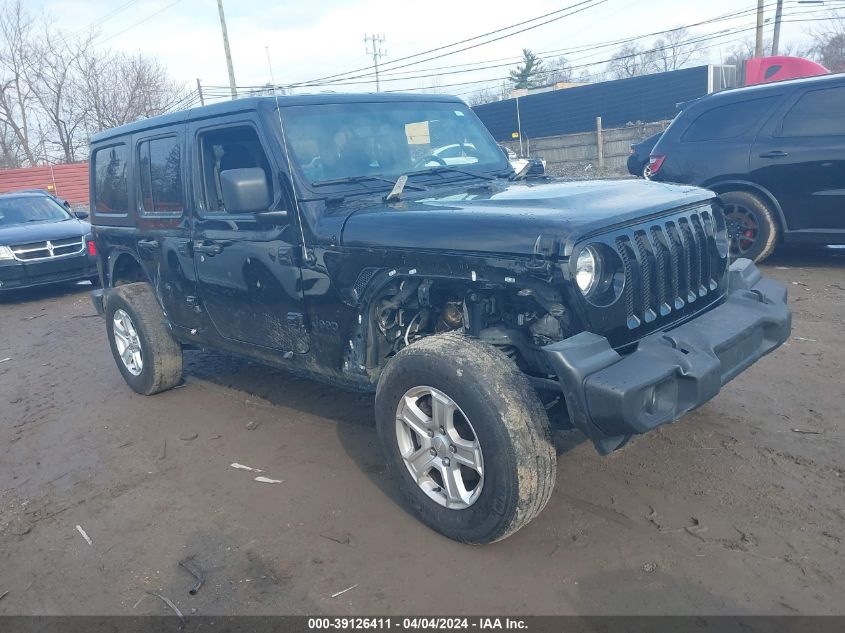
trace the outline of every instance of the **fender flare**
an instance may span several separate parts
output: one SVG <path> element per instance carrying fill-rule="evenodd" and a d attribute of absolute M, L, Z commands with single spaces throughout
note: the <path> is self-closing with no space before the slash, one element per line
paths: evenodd
<path fill-rule="evenodd" d="M 117 262 L 124 257 L 129 257 L 137 264 L 147 282 L 154 285 L 150 278 L 146 268 L 143 264 L 135 251 L 124 247 L 115 247 L 110 250 L 105 266 L 107 273 L 108 287 L 114 287 L 113 281 L 114 275 L 114 270 Z"/>
<path fill-rule="evenodd" d="M 702 184 L 703 187 L 712 190 L 718 194 L 722 192 L 729 191 L 731 187 L 736 187 L 756 193 L 769 203 L 774 210 L 784 234 L 789 232 L 789 227 L 780 204 L 774 195 L 767 189 L 756 183 L 741 179 L 725 179 L 723 180 L 715 180 Z"/>

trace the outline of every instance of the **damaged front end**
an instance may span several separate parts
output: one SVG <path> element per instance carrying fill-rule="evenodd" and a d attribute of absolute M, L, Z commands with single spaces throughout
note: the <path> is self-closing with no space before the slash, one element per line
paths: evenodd
<path fill-rule="evenodd" d="M 558 377 L 572 424 L 590 438 L 601 454 L 606 454 L 620 447 L 632 436 L 676 420 L 714 397 L 724 385 L 759 359 L 785 342 L 791 332 L 791 312 L 786 303 L 787 289 L 775 281 L 763 278 L 751 261 L 742 259 L 731 264 L 728 277 L 728 295 L 720 305 L 676 327 L 652 333 L 639 342 L 635 351 L 622 355 L 613 349 L 606 337 L 586 331 L 542 348 Z"/>

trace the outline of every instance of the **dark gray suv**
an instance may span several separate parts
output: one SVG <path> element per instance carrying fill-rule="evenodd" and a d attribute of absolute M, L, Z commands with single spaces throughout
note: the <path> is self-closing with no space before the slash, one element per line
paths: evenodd
<path fill-rule="evenodd" d="M 720 194 L 724 208 L 733 257 L 746 257 L 758 262 L 770 255 L 778 243 L 845 244 L 845 76 L 839 74 L 771 83 L 717 93 L 688 104 L 676 118 L 652 150 L 647 177 L 657 181 L 692 184 L 708 188 Z"/>

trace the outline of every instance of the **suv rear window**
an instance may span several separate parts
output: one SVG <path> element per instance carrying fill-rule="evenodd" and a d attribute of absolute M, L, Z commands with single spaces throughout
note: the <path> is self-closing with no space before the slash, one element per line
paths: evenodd
<path fill-rule="evenodd" d="M 93 157 L 95 179 L 94 188 L 94 210 L 99 213 L 128 213 L 129 208 L 127 178 L 127 148 L 125 144 L 120 144 L 96 150 Z"/>
<path fill-rule="evenodd" d="M 845 135 L 845 90 L 845 86 L 811 91 L 804 94 L 785 116 L 780 137 L 796 137 L 838 135 Z"/>
<path fill-rule="evenodd" d="M 139 147 L 139 157 L 141 202 L 144 213 L 167 214 L 180 214 L 183 210 L 183 197 L 180 152 L 180 146 L 176 137 L 166 137 L 140 142 Z"/>
<path fill-rule="evenodd" d="M 753 125 L 765 115 L 778 97 L 773 96 L 758 99 L 743 101 L 716 107 L 701 114 L 683 134 L 681 141 L 702 141 L 727 139 L 739 137 L 749 131 Z"/>

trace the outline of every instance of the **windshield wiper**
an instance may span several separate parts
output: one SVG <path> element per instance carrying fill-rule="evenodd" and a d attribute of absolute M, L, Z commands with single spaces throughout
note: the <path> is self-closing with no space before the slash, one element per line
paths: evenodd
<path fill-rule="evenodd" d="M 388 183 L 394 185 L 396 181 L 393 179 L 378 175 L 361 175 L 359 176 L 351 176 L 340 178 L 311 182 L 312 186 L 325 186 L 337 184 L 362 184 L 369 181 L 379 181 Z M 405 185 L 405 188 L 414 189 L 420 191 L 424 191 L 425 187 L 417 185 Z"/>
<path fill-rule="evenodd" d="M 444 172 L 452 172 L 467 175 L 485 180 L 495 180 L 494 177 L 473 172 L 447 165 L 443 165 L 421 170 L 410 172 L 406 175 L 411 176 L 430 174 L 435 174 L 440 175 Z"/>

